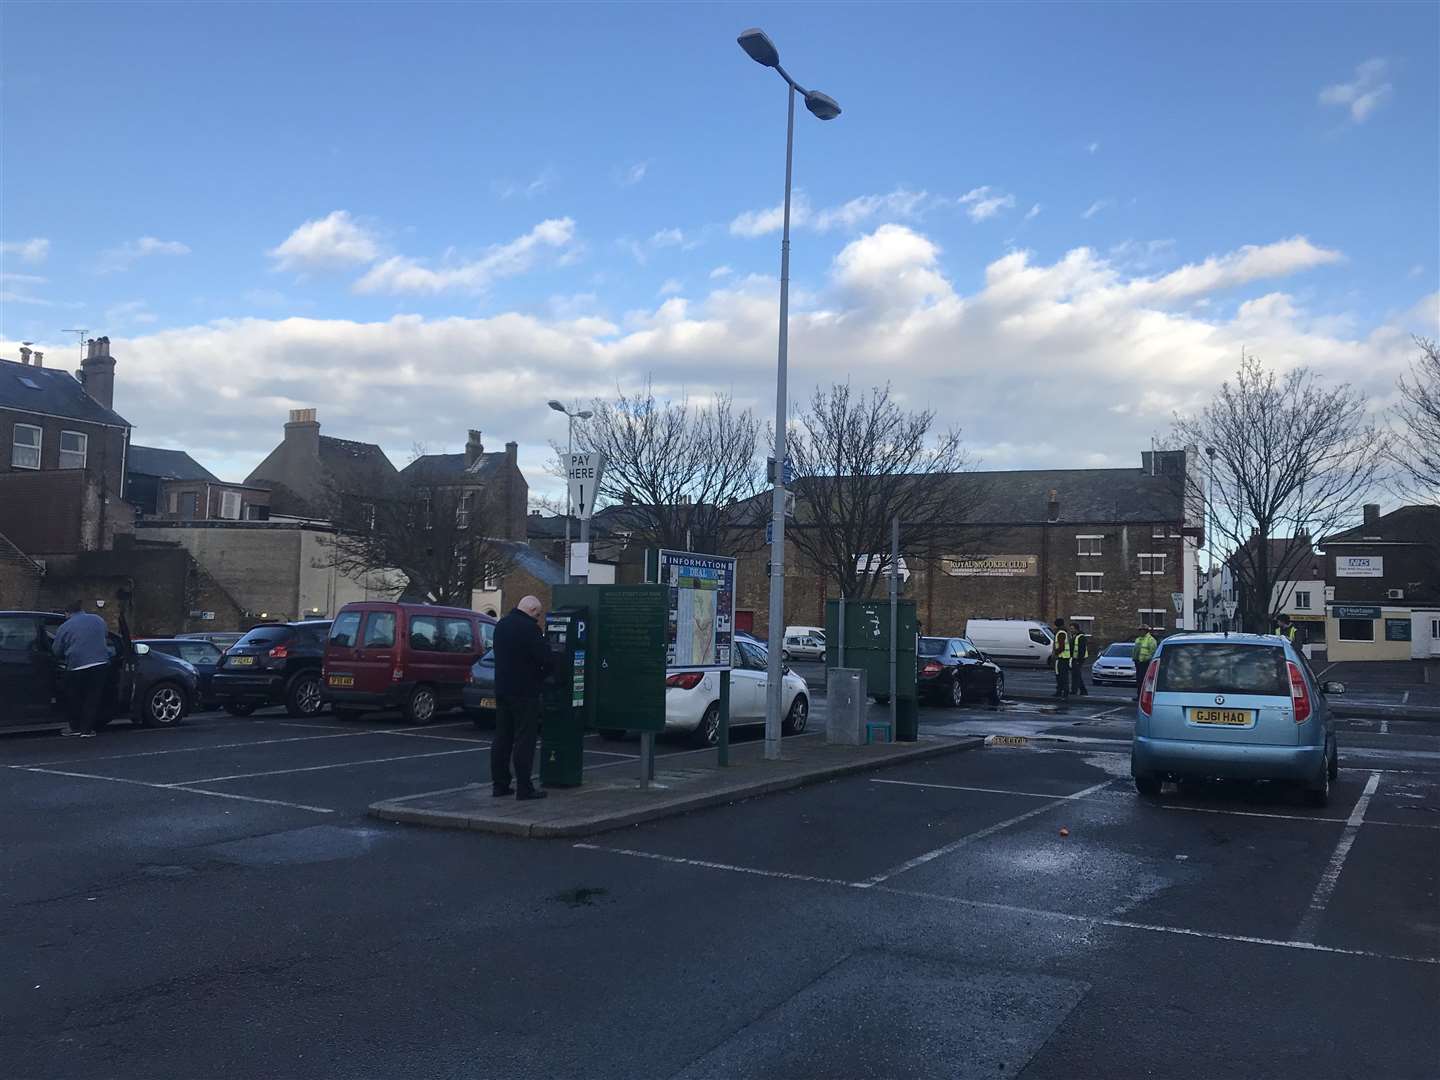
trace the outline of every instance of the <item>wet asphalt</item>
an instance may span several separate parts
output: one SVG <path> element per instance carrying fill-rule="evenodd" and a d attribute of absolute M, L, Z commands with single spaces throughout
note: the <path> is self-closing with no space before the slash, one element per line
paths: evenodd
<path fill-rule="evenodd" d="M 1057 712 L 1042 704 L 921 712 L 924 731 L 1022 736 L 1027 742 L 947 756 L 570 842 L 521 840 L 383 824 L 363 816 L 369 801 L 486 780 L 488 734 L 456 719 L 416 730 L 384 717 L 353 723 L 204 715 L 173 731 L 114 730 L 82 744 L 45 734 L 0 737 L 0 953 L 0 1058 L 9 1077 L 1022 1077 L 1026 1080 L 1132 1077 L 1435 1077 L 1440 1052 L 1440 724 L 1400 720 L 1341 723 L 1341 777 L 1329 808 L 1307 808 L 1293 791 L 1258 785 L 1167 789 L 1159 803 L 1138 799 L 1127 781 L 1127 706 L 1098 700 Z M 587 768 L 634 769 L 635 744 L 590 739 Z"/>

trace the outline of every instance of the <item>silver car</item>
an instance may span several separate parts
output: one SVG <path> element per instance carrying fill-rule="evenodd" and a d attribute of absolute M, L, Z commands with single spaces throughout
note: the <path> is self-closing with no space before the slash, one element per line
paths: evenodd
<path fill-rule="evenodd" d="M 1343 683 L 1319 684 L 1303 655 L 1286 639 L 1272 635 L 1226 634 L 1186 634 L 1165 639 L 1144 672 L 1132 743 L 1132 775 L 1140 795 L 1159 796 L 1162 781 L 1211 778 L 1290 781 L 1302 785 L 1309 804 L 1327 806 L 1331 784 L 1339 770 L 1334 722 L 1325 695 L 1343 693 Z"/>
<path fill-rule="evenodd" d="M 826 643 L 824 637 L 810 632 L 792 634 L 788 633 L 783 637 L 782 660 L 816 660 L 824 663 L 826 656 Z"/>
<path fill-rule="evenodd" d="M 1133 683 L 1137 679 L 1133 657 L 1134 642 L 1118 642 L 1111 645 L 1095 659 L 1091 669 L 1092 682 L 1099 684 L 1110 682 Z"/>

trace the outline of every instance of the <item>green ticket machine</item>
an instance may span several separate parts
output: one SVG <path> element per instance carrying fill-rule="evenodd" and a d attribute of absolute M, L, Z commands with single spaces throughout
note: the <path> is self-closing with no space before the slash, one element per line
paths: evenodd
<path fill-rule="evenodd" d="M 577 787 L 582 781 L 583 741 L 589 715 L 593 713 L 592 690 L 587 679 L 589 622 L 589 607 L 581 605 L 570 605 L 552 610 L 546 616 L 546 637 L 552 668 L 542 691 L 542 729 L 540 779 L 545 787 Z"/>
<path fill-rule="evenodd" d="M 826 603 L 827 667 L 864 668 L 870 695 L 878 701 L 889 702 L 891 661 L 891 606 L 888 600 L 844 600 L 828 599 Z M 897 689 L 895 708 L 896 719 L 894 737 L 898 741 L 913 741 L 918 737 L 917 648 L 918 626 L 914 601 L 900 599 L 895 608 L 895 669 Z"/>

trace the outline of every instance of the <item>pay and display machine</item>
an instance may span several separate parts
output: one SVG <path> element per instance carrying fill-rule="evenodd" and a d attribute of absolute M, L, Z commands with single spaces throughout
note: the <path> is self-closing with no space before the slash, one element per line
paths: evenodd
<path fill-rule="evenodd" d="M 588 640 L 589 610 L 584 605 L 555 608 L 546 615 L 546 637 L 552 668 L 542 690 L 542 726 L 540 780 L 547 787 L 577 786 L 582 783 L 583 742 L 588 717 L 593 709 L 593 689 L 587 676 L 591 651 Z"/>

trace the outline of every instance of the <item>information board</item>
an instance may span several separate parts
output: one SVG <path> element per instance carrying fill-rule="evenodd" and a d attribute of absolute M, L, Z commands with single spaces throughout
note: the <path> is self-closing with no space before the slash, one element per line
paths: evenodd
<path fill-rule="evenodd" d="M 664 730 L 668 598 L 666 589 L 656 585 L 615 586 L 595 586 L 599 631 L 599 655 L 595 723 L 598 728 L 656 732 Z"/>
<path fill-rule="evenodd" d="M 731 667 L 734 630 L 736 558 L 661 549 L 656 553 L 655 580 L 668 589 L 668 609 L 665 659 L 668 670 L 673 672 L 727 670 Z"/>

